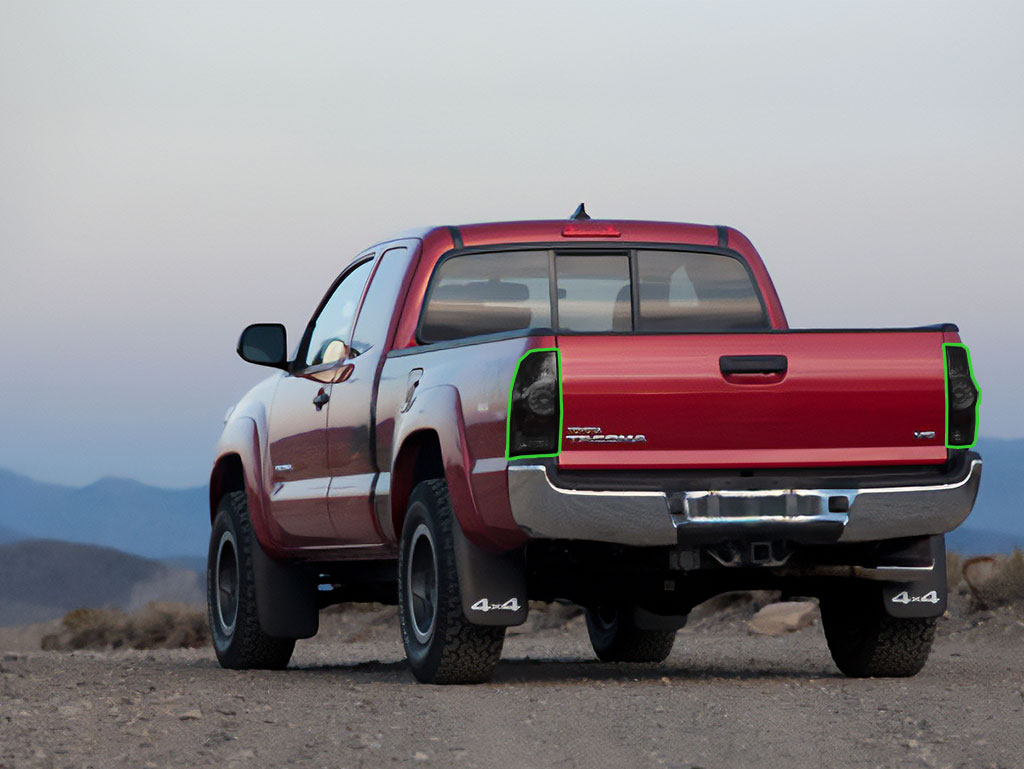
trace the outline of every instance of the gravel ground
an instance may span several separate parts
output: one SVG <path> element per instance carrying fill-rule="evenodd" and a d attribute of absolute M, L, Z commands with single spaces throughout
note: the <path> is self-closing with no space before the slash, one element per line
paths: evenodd
<path fill-rule="evenodd" d="M 662 666 L 617 666 L 594 662 L 581 617 L 535 615 L 526 631 L 510 634 L 493 683 L 465 688 L 418 685 L 405 665 L 393 609 L 325 614 L 320 636 L 298 644 L 291 668 L 283 672 L 235 672 L 220 670 L 210 650 L 9 652 L 0 656 L 0 768 L 19 767 L 377 767 L 400 766 L 483 767 L 788 767 L 1019 767 L 1024 765 L 1024 623 L 1018 613 L 1002 611 L 942 622 L 932 658 L 920 676 L 906 680 L 843 679 L 832 665 L 819 624 L 782 637 L 751 636 L 740 611 L 701 618 L 679 633 L 672 657 Z M 0 634 L 0 649 L 19 645 L 30 632 Z"/>

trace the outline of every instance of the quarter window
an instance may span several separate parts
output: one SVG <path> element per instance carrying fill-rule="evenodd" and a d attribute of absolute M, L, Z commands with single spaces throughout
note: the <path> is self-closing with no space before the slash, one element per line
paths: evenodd
<path fill-rule="evenodd" d="M 352 355 L 362 354 L 373 348 L 382 346 L 386 340 L 389 324 L 395 311 L 399 292 L 409 264 L 408 250 L 403 247 L 389 249 L 380 258 L 379 263 L 368 288 L 353 332 Z"/>

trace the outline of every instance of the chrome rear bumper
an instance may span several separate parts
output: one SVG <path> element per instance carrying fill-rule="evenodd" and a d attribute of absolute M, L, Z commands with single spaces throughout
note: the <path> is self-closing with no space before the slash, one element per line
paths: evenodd
<path fill-rule="evenodd" d="M 750 491 L 718 490 L 689 491 L 671 495 L 658 491 L 604 491 L 569 489 L 553 485 L 544 465 L 513 465 L 508 468 L 511 510 L 516 523 L 533 538 L 600 541 L 639 546 L 657 546 L 732 540 L 786 539 L 798 542 L 857 542 L 946 533 L 960 525 L 971 511 L 979 487 L 982 463 L 979 457 L 970 461 L 962 477 L 937 485 L 849 489 L 781 489 Z"/>

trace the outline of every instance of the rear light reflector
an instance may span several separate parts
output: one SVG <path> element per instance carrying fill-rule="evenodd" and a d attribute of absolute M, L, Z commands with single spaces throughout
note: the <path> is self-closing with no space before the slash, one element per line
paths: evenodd
<path fill-rule="evenodd" d="M 621 233 L 614 225 L 597 223 L 587 221 L 571 222 L 565 226 L 562 231 L 562 237 L 620 237 Z"/>
<path fill-rule="evenodd" d="M 964 344 L 946 343 L 943 345 L 946 374 L 946 447 L 951 448 L 970 448 L 976 442 L 981 391 L 974 377 L 971 365 L 969 349 Z"/>
<path fill-rule="evenodd" d="M 562 405 L 559 352 L 554 348 L 541 348 L 526 353 L 518 362 L 510 389 L 509 406 L 507 414 L 506 459 L 557 456 L 560 450 L 560 441 L 562 422 Z"/>

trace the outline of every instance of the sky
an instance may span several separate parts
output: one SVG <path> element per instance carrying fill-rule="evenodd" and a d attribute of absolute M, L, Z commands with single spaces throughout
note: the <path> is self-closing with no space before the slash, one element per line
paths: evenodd
<path fill-rule="evenodd" d="M 239 331 L 250 322 L 282 321 L 294 340 L 338 270 L 360 249 L 410 226 L 568 216 L 582 199 L 593 216 L 729 224 L 749 235 L 770 269 L 793 327 L 869 327 L 957 322 L 984 391 L 980 432 L 995 437 L 1024 437 L 1018 382 L 1024 381 L 1024 45 L 1024 5 L 1014 2 L 553 3 L 67 2 L 2 0 L 0 21 L 0 466 L 49 481 L 81 485 L 111 474 L 178 488 L 206 483 L 224 412 L 268 371 L 245 364 L 233 353 Z"/>

